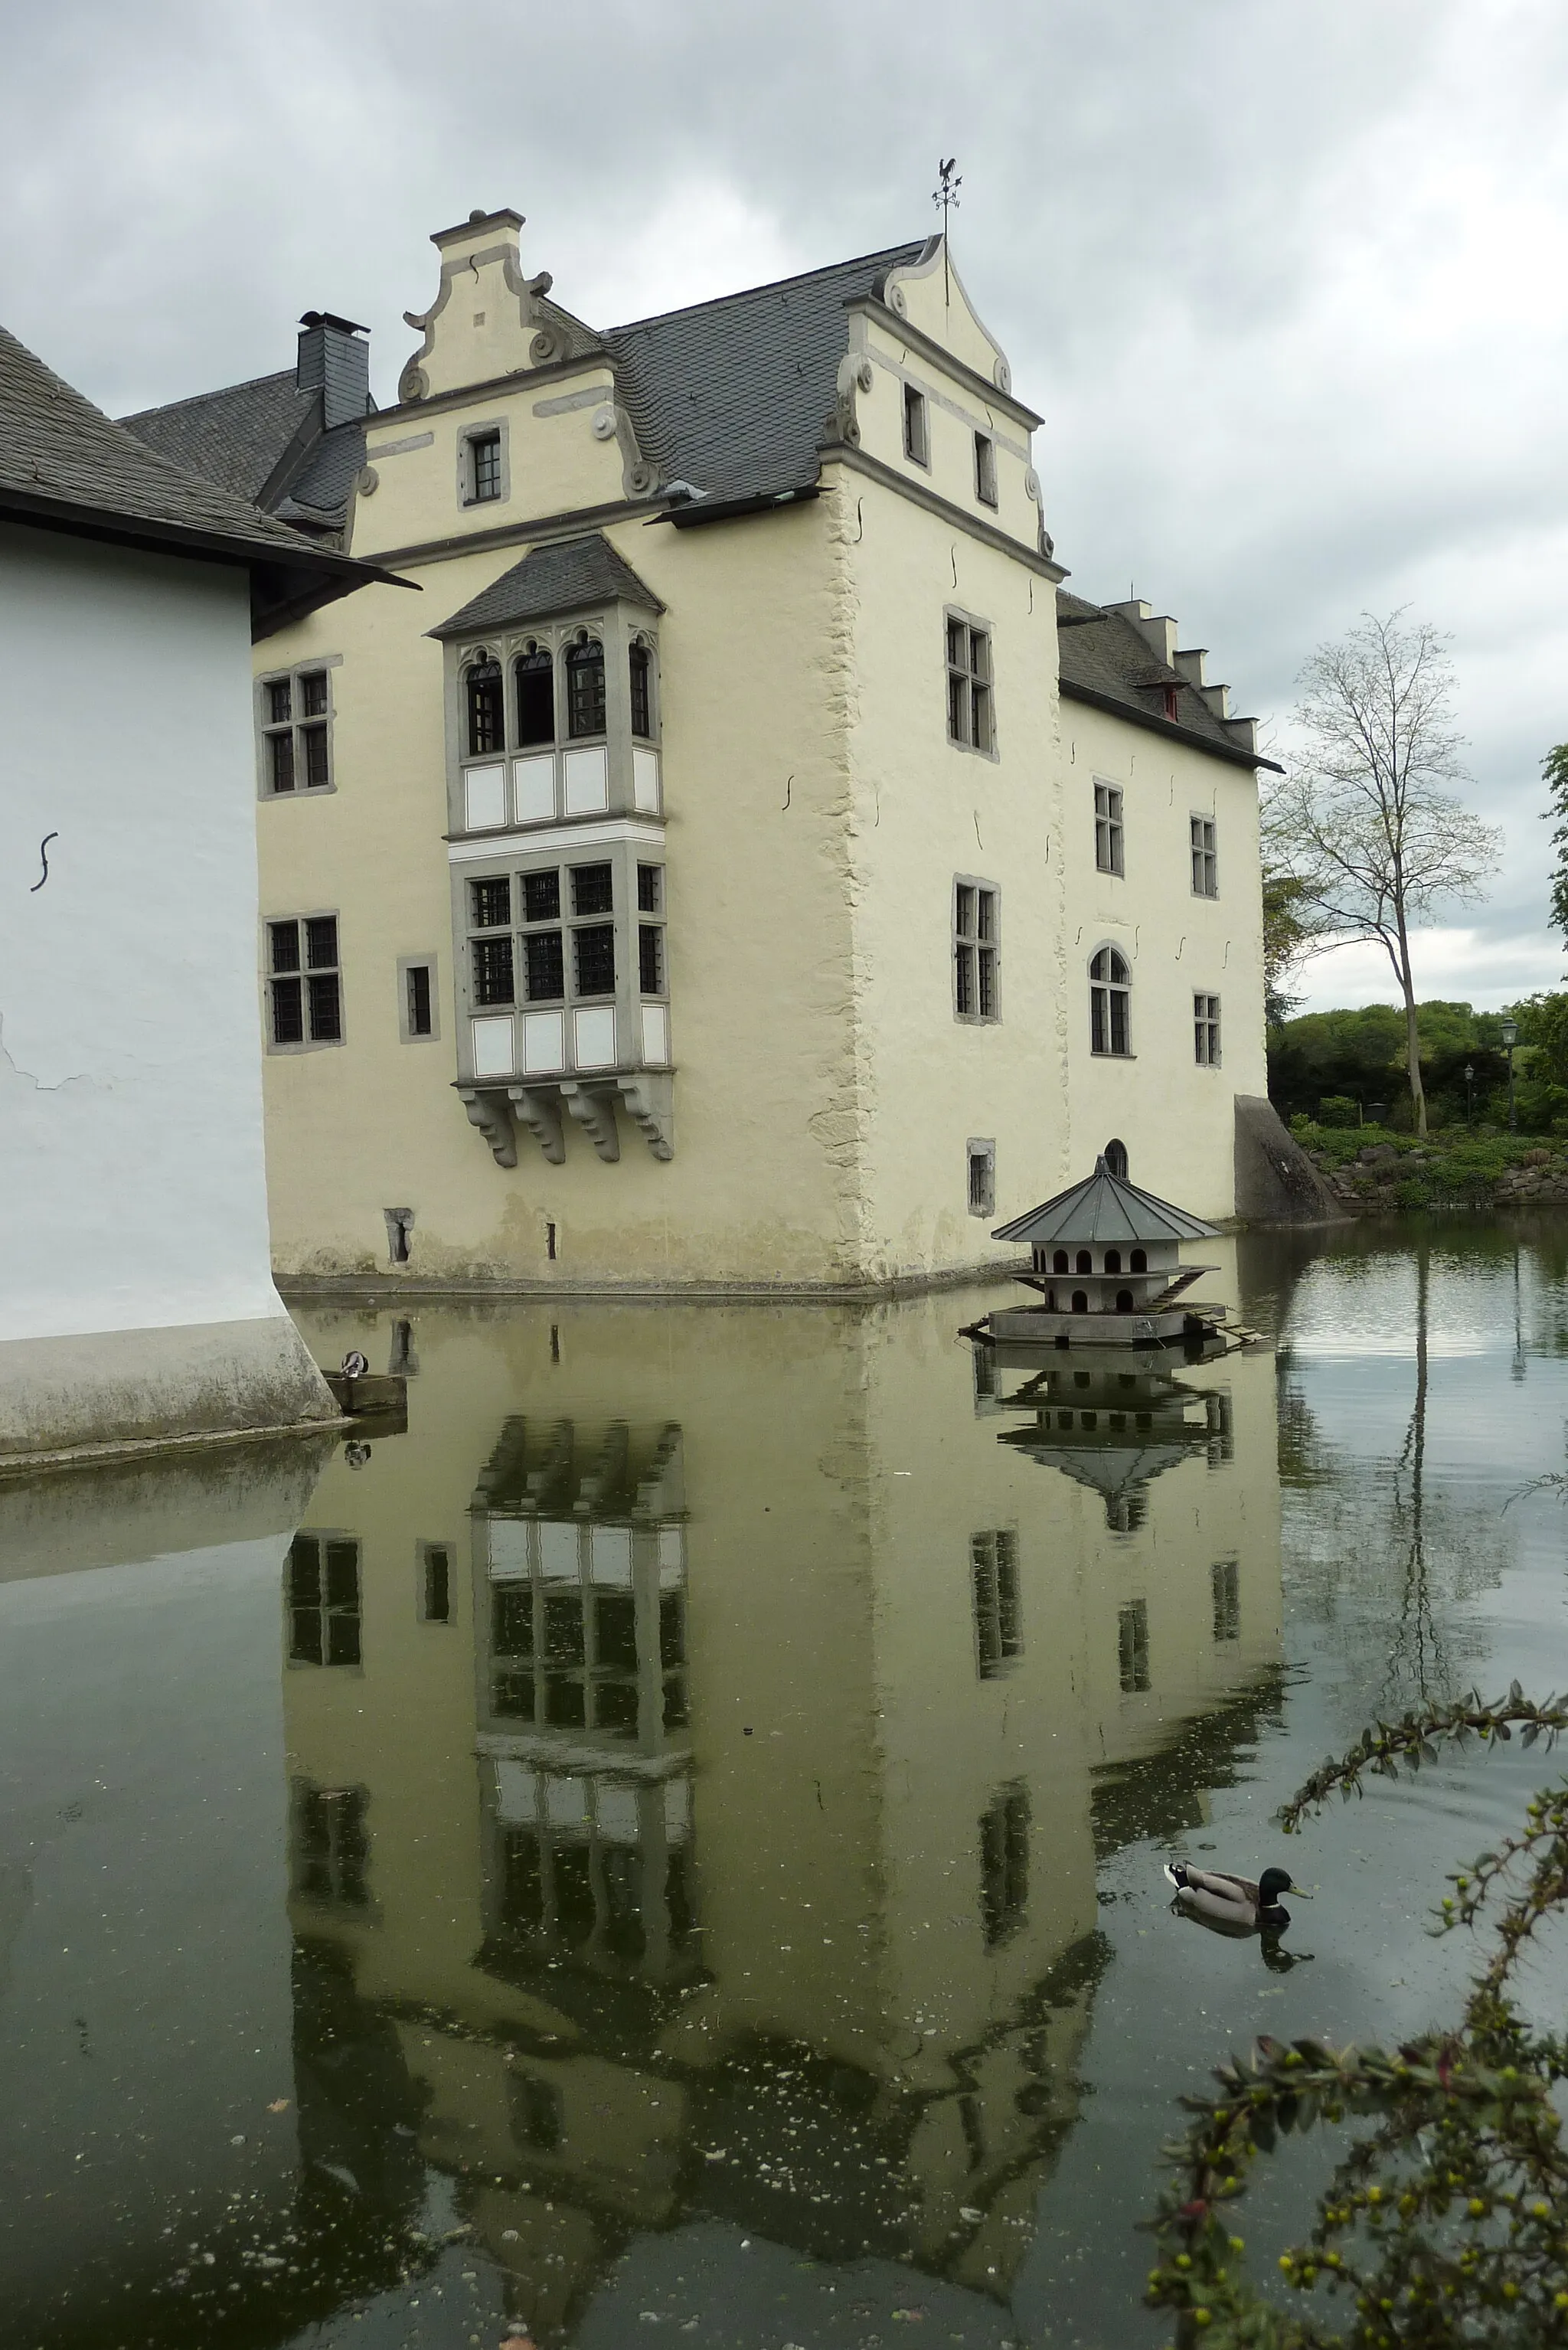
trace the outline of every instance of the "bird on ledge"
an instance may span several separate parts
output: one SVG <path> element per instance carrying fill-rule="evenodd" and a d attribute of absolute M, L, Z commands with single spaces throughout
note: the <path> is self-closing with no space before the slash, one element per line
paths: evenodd
<path fill-rule="evenodd" d="M 1279 1898 L 1285 1893 L 1311 1898 L 1282 1868 L 1270 1867 L 1257 1882 L 1230 1873 L 1204 1870 L 1179 1861 L 1164 1865 L 1164 1876 L 1176 1888 L 1178 1900 L 1185 1911 L 1224 1929 L 1242 1933 L 1276 1931 L 1289 1923 L 1289 1914 Z"/>

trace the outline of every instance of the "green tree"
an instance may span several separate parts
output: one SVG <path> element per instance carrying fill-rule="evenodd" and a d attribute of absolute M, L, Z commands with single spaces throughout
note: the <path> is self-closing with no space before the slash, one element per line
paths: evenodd
<path fill-rule="evenodd" d="M 1543 819 L 1553 824 L 1552 837 L 1555 857 L 1550 889 L 1550 919 L 1552 926 L 1568 938 L 1568 743 L 1552 747 L 1542 762 L 1542 774 L 1547 785 L 1551 805 L 1543 814 Z"/>
<path fill-rule="evenodd" d="M 1281 1027 L 1296 1009 L 1301 998 L 1289 993 L 1289 983 L 1310 947 L 1310 938 L 1296 906 L 1303 886 L 1292 874 L 1264 870 L 1262 880 L 1264 1000 L 1266 1025 L 1271 1031 Z"/>
<path fill-rule="evenodd" d="M 1302 672 L 1303 697 L 1294 716 L 1303 747 L 1270 795 L 1264 809 L 1264 859 L 1269 869 L 1288 874 L 1300 885 L 1293 907 L 1319 950 L 1373 941 L 1386 951 L 1404 1006 L 1407 1073 L 1417 1132 L 1428 1131 L 1409 934 L 1446 906 L 1476 899 L 1498 860 L 1501 836 L 1469 812 L 1448 787 L 1466 779 L 1452 714 L 1454 679 L 1444 639 L 1429 624 L 1407 625 L 1398 611 L 1384 620 L 1366 614 L 1339 643 L 1322 645 Z"/>

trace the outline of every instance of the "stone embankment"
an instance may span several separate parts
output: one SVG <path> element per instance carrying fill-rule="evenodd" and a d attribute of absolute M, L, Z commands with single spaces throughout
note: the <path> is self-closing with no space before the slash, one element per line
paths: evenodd
<path fill-rule="evenodd" d="M 1568 1205 L 1568 1149 L 1538 1146 L 1521 1149 L 1516 1159 L 1499 1164 L 1497 1146 L 1490 1151 L 1465 1145 L 1448 1149 L 1439 1139 L 1429 1145 L 1380 1140 L 1364 1144 L 1354 1157 L 1305 1143 L 1307 1156 L 1337 1204 L 1353 1215 L 1387 1214 L 1429 1207 L 1501 1208 Z"/>

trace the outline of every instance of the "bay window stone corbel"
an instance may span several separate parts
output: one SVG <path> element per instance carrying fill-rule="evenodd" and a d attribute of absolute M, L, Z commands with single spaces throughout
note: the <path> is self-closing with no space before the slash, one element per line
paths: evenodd
<path fill-rule="evenodd" d="M 597 1088 L 590 1090 L 576 1080 L 565 1080 L 559 1087 L 566 1111 L 583 1127 L 598 1156 L 605 1163 L 616 1163 L 619 1157 L 619 1139 L 614 1113 L 614 1092 L 607 1094 Z"/>
<path fill-rule="evenodd" d="M 471 1123 L 483 1134 L 499 1165 L 511 1169 L 517 1165 L 517 1144 L 511 1107 L 506 1093 L 462 1084 L 457 1088 Z"/>
<path fill-rule="evenodd" d="M 545 1159 L 554 1164 L 564 1163 L 566 1153 L 560 1097 L 553 1088 L 511 1085 L 507 1092 L 517 1118 L 527 1127 L 538 1143 Z"/>
<path fill-rule="evenodd" d="M 665 1162 L 673 1158 L 673 1076 L 668 1073 L 644 1072 L 618 1076 L 617 1082 L 619 1097 L 642 1133 L 654 1158 Z"/>

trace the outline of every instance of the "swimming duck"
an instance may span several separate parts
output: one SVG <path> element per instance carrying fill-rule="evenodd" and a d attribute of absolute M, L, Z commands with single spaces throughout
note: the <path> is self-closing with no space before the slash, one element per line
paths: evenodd
<path fill-rule="evenodd" d="M 1180 1861 L 1165 1865 L 1163 1874 L 1176 1888 L 1179 1902 L 1207 1921 L 1246 1934 L 1261 1929 L 1274 1931 L 1289 1923 L 1289 1914 L 1279 1898 L 1285 1892 L 1310 1898 L 1284 1869 L 1271 1866 L 1257 1882 L 1228 1873 L 1203 1870 Z"/>

